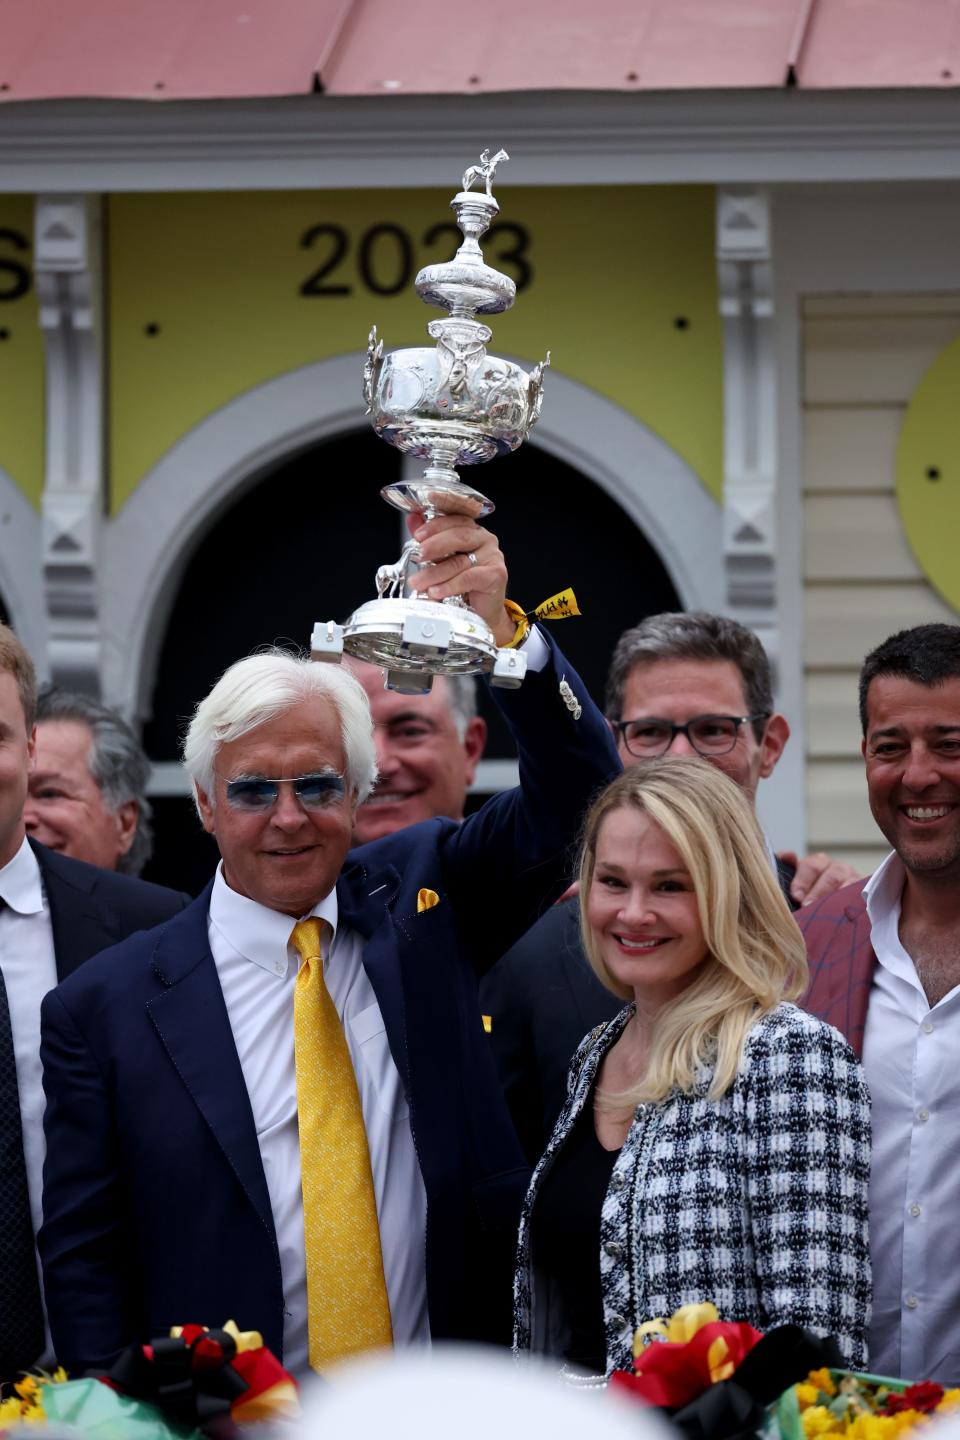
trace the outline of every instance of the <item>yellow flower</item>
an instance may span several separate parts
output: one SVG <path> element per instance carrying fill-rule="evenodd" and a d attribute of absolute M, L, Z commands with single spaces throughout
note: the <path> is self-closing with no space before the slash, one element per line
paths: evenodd
<path fill-rule="evenodd" d="M 836 1394 L 836 1388 L 829 1369 L 825 1367 L 808 1373 L 808 1383 L 817 1387 L 818 1390 L 832 1396 Z"/>
<path fill-rule="evenodd" d="M 810 1383 L 800 1383 L 795 1386 L 795 1392 L 801 1412 L 816 1404 L 821 1390 L 817 1385 Z"/>
<path fill-rule="evenodd" d="M 22 1380 L 15 1383 L 14 1388 L 15 1392 L 23 1400 L 29 1403 L 35 1400 L 39 1387 L 39 1382 L 36 1376 L 27 1374 Z"/>
<path fill-rule="evenodd" d="M 886 1418 L 868 1414 L 861 1413 L 856 1415 L 854 1419 L 848 1422 L 845 1432 L 847 1440 L 892 1440 L 893 1433 L 890 1421 Z"/>
<path fill-rule="evenodd" d="M 707 1302 L 689 1304 L 681 1307 L 667 1320 L 660 1318 L 645 1322 L 634 1332 L 633 1351 L 635 1359 L 644 1351 L 647 1337 L 655 1336 L 671 1343 L 688 1343 L 704 1325 L 715 1322 L 720 1318 L 715 1305 Z"/>
<path fill-rule="evenodd" d="M 846 1440 L 894 1440 L 899 1437 L 927 1424 L 929 1417 L 923 1413 L 915 1410 L 908 1410 L 888 1416 L 861 1413 L 847 1425 Z"/>
<path fill-rule="evenodd" d="M 937 1408 L 938 1411 L 951 1410 L 960 1406 L 960 1388 L 946 1389 L 942 1400 Z"/>
<path fill-rule="evenodd" d="M 919 1425 L 926 1425 L 929 1421 L 929 1416 L 925 1413 L 914 1410 L 909 1410 L 898 1413 L 893 1418 L 896 1423 L 895 1433 L 899 1435 L 910 1431 Z"/>
<path fill-rule="evenodd" d="M 841 1425 L 826 1406 L 809 1406 L 803 1413 L 801 1419 L 804 1433 L 808 1440 L 814 1440 L 814 1437 L 831 1433 L 841 1433 Z"/>

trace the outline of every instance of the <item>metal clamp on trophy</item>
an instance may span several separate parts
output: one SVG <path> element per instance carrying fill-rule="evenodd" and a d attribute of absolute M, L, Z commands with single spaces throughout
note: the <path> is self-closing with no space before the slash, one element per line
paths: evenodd
<path fill-rule="evenodd" d="M 463 176 L 462 189 L 450 202 L 464 240 L 451 262 L 426 266 L 417 276 L 414 287 L 422 300 L 448 312 L 446 318 L 432 320 L 426 327 L 436 346 L 401 349 L 385 355 L 374 325 L 370 333 L 362 388 L 375 433 L 403 452 L 427 461 L 421 476 L 385 486 L 380 495 L 398 509 L 434 518 L 437 496 L 467 497 L 474 519 L 490 514 L 495 506 L 486 496 L 461 480 L 456 467 L 478 464 L 517 449 L 539 416 L 547 357 L 530 372 L 485 351 L 493 332 L 476 316 L 497 314 L 511 307 L 517 294 L 514 280 L 485 264 L 479 241 L 500 210 L 491 189 L 497 166 L 510 157 L 501 149 L 491 159 L 488 150 Z M 361 605 L 342 626 L 332 621 L 315 625 L 311 645 L 313 659 L 339 660 L 342 650 L 385 669 L 386 688 L 408 693 L 428 693 L 434 674 L 490 673 L 492 684 L 514 687 L 522 683 L 527 659 L 521 650 L 498 647 L 488 624 L 458 596 L 435 602 L 409 590 L 409 579 L 420 569 L 418 545 L 410 539 L 395 564 L 382 565 L 376 572 L 377 598 Z"/>

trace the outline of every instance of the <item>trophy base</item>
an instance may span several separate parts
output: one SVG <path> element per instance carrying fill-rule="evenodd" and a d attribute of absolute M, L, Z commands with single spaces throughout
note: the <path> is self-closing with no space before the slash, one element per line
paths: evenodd
<path fill-rule="evenodd" d="M 493 672 L 492 683 L 518 687 L 526 670 L 526 656 L 514 650 L 500 651 L 485 620 L 464 606 L 405 598 L 383 598 L 364 603 L 352 614 L 343 627 L 343 647 L 348 653 L 385 671 L 387 689 L 412 694 L 429 693 L 434 675 L 467 675 Z"/>
<path fill-rule="evenodd" d="M 428 478 L 422 475 L 413 480 L 403 480 L 383 487 L 380 492 L 383 499 L 395 507 L 406 512 L 427 512 L 434 509 L 432 497 L 439 495 L 447 495 L 472 502 L 469 509 L 461 506 L 459 513 L 469 513 L 472 518 L 482 518 L 492 513 L 496 507 L 491 500 L 473 487 L 459 480 L 449 481 L 442 478 Z"/>

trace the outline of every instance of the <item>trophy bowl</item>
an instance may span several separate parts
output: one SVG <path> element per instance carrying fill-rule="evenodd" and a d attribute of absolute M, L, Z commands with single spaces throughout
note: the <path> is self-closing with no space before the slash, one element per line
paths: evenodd
<path fill-rule="evenodd" d="M 393 352 L 385 357 L 371 405 L 371 422 L 377 435 L 404 452 L 425 459 L 431 459 L 438 444 L 453 440 L 457 443 L 449 461 L 455 467 L 482 463 L 518 449 L 531 425 L 530 377 L 520 366 L 499 357 L 484 356 L 482 367 L 470 372 L 468 364 L 448 364 L 439 350 L 422 347 Z"/>

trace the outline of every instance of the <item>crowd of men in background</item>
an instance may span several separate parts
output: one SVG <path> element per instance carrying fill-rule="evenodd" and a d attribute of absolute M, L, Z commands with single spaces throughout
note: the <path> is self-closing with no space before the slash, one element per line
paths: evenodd
<path fill-rule="evenodd" d="M 151 850 L 148 762 L 130 726 L 98 701 L 48 688 L 35 697 L 29 659 L 7 628 L 0 629 L 0 1101 L 19 1101 L 23 1175 L 0 1174 L 0 1378 L 52 1355 L 33 1243 L 42 1219 L 40 1011 L 44 1001 L 49 1134 L 57 1137 L 42 1245 L 56 1349 L 67 1363 L 106 1363 L 125 1338 L 179 1305 L 181 1320 L 208 1314 L 211 1290 L 157 1240 L 164 1208 L 186 1203 L 170 1171 L 205 1164 L 212 1132 L 240 1189 L 197 1204 L 196 1236 L 215 1223 L 223 1273 L 212 1292 L 232 1302 L 236 1253 L 244 1253 L 249 1295 L 267 1295 L 265 1330 L 273 1347 L 306 1366 L 310 1235 L 304 1236 L 295 1125 L 307 1102 L 283 1045 L 283 1022 L 260 982 L 269 969 L 286 976 L 290 920 L 309 912 L 318 918 L 316 963 L 338 957 L 350 978 L 330 993 L 344 1027 L 370 1153 L 384 1269 L 370 1279 L 371 1311 L 385 1293 L 380 1339 L 505 1338 L 503 1311 L 469 1286 L 506 1282 L 503 1258 L 521 1190 L 564 1101 L 568 1061 L 584 1034 L 620 1008 L 587 969 L 579 944 L 576 895 L 559 898 L 578 815 L 596 786 L 622 765 L 670 754 L 698 754 L 726 771 L 752 800 L 789 743 L 789 721 L 775 709 L 769 661 L 754 634 L 726 618 L 698 613 L 652 616 L 623 635 L 610 662 L 603 741 L 581 686 L 582 724 L 557 700 L 556 647 L 537 633 L 526 697 L 509 712 L 523 754 L 540 756 L 523 777 L 524 815 L 538 836 L 521 856 L 508 797 L 482 823 L 462 820 L 486 736 L 472 679 L 437 679 L 426 697 L 385 692 L 379 670 L 348 662 L 371 705 L 375 754 L 365 756 L 345 717 L 351 697 L 298 671 L 244 670 L 244 684 L 265 689 L 259 709 L 215 686 L 204 760 L 189 761 L 200 817 L 224 857 L 210 897 L 200 902 L 136 879 Z M 960 1244 L 949 1221 L 960 1188 L 953 1120 L 960 1112 L 960 1072 L 952 1061 L 960 1002 L 960 626 L 926 625 L 891 638 L 865 659 L 859 696 L 869 805 L 893 852 L 868 882 L 829 856 L 769 856 L 807 940 L 813 974 L 805 1005 L 842 1031 L 863 1061 L 875 1103 L 871 1227 L 875 1288 L 871 1370 L 917 1378 L 960 1379 Z M 201 1075 L 199 1051 L 220 1046 L 227 1081 L 251 1098 L 237 1121 Z M 148 1097 L 135 1081 L 138 1059 L 158 1034 L 178 1073 Z M 333 827 L 322 780 L 348 775 L 356 800 L 347 829 Z M 389 901 L 391 954 L 408 967 L 380 985 L 383 900 Z M 129 974 L 122 993 L 110 964 L 90 958 L 118 944 Z M 463 1138 L 459 1172 L 440 1154 L 451 1124 Z M 110 1067 L 132 1076 L 128 1095 L 107 1094 Z M 151 1194 L 127 1194 L 136 1167 L 149 1167 Z M 430 911 L 429 949 L 405 917 Z M 350 1235 L 350 1267 L 363 1272 L 364 1238 Z M 82 1318 L 73 1313 L 84 1286 L 100 1296 Z M 492 617 L 504 593 L 498 572 L 488 589 Z M 169 942 L 128 937 L 161 924 Z M 483 971 L 479 1001 L 463 976 Z M 310 1314 L 309 1361 L 322 1324 Z M 455 1112 L 453 1076 L 463 1087 L 464 1110 Z M 465 954 L 455 984 L 442 970 Z M 455 1288 L 477 1300 L 469 1318 Z M 457 551 L 481 550 L 472 530 Z M 340 1315 L 322 1317 L 328 1332 L 346 1323 Z M 258 1037 L 274 1026 L 271 1056 Z M 373 1054 L 380 1078 L 363 1080 Z M 539 877 L 511 887 L 510 873 Z"/>

